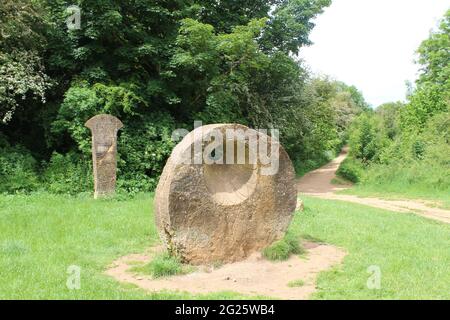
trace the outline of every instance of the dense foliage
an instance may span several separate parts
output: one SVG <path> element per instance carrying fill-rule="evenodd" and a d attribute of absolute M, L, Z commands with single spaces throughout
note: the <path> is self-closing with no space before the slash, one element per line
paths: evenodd
<path fill-rule="evenodd" d="M 16 1 L 2 1 L 0 4 L 0 122 L 6 122 L 10 120 L 19 104 L 18 100 L 25 100 L 27 96 L 31 97 L 40 98 L 42 102 L 45 102 L 45 90 L 49 88 L 50 82 L 48 76 L 44 73 L 41 55 L 44 49 L 45 39 L 42 34 L 44 25 L 42 14 L 39 10 L 39 8 L 24 0 Z"/>
<path fill-rule="evenodd" d="M 308 36 L 314 25 L 313 20 L 331 0 L 253 0 L 249 1 L 171 0 L 165 1 L 143 0 L 79 0 L 74 2 L 81 8 L 81 29 L 69 30 L 66 24 L 68 0 L 3 0 L 0 4 L 1 33 L 0 56 L 0 115 L 3 121 L 0 125 L 5 146 L 0 146 L 1 161 L 7 163 L 1 177 L 9 183 L 0 185 L 0 192 L 28 191 L 40 186 L 54 192 L 80 192 L 90 190 L 92 185 L 90 155 L 90 132 L 83 124 L 91 117 L 100 113 L 112 114 L 121 119 L 125 126 L 119 133 L 118 186 L 128 192 L 152 190 L 174 145 L 170 135 L 175 128 L 193 129 L 194 119 L 205 123 L 236 122 L 255 128 L 279 128 L 281 133 L 281 141 L 301 173 L 326 161 L 340 148 L 346 129 L 354 116 L 368 107 L 356 88 L 325 78 L 312 78 L 293 56 L 304 46 L 310 44 Z M 16 177 L 17 165 L 29 179 Z"/>
<path fill-rule="evenodd" d="M 450 188 L 450 50 L 450 9 L 441 22 L 439 30 L 432 33 L 429 38 L 422 43 L 418 51 L 419 55 L 419 62 L 422 66 L 422 72 L 417 82 L 416 87 L 409 97 L 409 101 L 404 105 L 400 103 L 391 103 L 380 106 L 375 112 L 367 112 L 358 117 L 352 126 L 350 136 L 351 155 L 349 159 L 343 163 L 339 171 L 342 176 L 355 182 L 360 181 L 365 185 L 381 189 L 389 188 L 391 192 L 403 190 L 414 190 L 419 194 L 426 189 L 449 194 Z"/>

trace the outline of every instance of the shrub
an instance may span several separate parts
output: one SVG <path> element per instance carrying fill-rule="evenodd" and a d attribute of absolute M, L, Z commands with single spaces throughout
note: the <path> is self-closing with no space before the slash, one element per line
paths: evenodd
<path fill-rule="evenodd" d="M 436 115 L 428 120 L 427 124 L 420 133 L 412 133 L 404 134 L 396 139 L 390 146 L 383 151 L 381 159 L 381 163 L 375 163 L 369 166 L 364 174 L 362 184 L 386 191 L 402 191 L 418 196 L 435 192 L 450 192 L 450 145 L 449 141 L 450 133 L 450 113 L 445 113 Z"/>
<path fill-rule="evenodd" d="M 356 183 L 360 181 L 362 176 L 363 168 L 363 166 L 361 162 L 351 157 L 349 157 L 343 161 L 340 166 L 336 173 L 338 176 L 343 178 L 351 182 Z"/>
<path fill-rule="evenodd" d="M 90 158 L 88 160 L 85 156 L 77 154 L 73 152 L 64 155 L 54 152 L 49 162 L 45 167 L 43 175 L 43 181 L 46 189 L 51 192 L 62 194 L 60 193 L 74 194 L 82 192 L 89 192 L 93 190 L 92 162 Z"/>
<path fill-rule="evenodd" d="M 38 186 L 37 163 L 28 150 L 20 146 L 11 147 L 3 140 L 0 147 L 0 192 L 14 193 L 16 192 L 23 191 L 27 192 L 35 190 Z"/>
<path fill-rule="evenodd" d="M 172 140 L 172 133 L 175 128 L 175 124 L 169 114 L 163 113 L 156 113 L 150 116 L 146 116 L 139 119 L 133 119 L 124 122 L 124 127 L 121 131 L 118 141 L 118 188 L 127 192 L 134 193 L 142 191 L 151 191 L 155 189 L 160 175 L 169 156 L 175 144 Z"/>
<path fill-rule="evenodd" d="M 382 125 L 382 121 L 379 115 L 367 112 L 362 114 L 355 120 L 350 129 L 350 136 L 349 140 L 350 148 L 350 154 L 353 158 L 361 160 L 365 164 L 369 164 L 372 162 L 377 162 L 380 157 L 380 152 L 389 142 L 385 131 Z"/>

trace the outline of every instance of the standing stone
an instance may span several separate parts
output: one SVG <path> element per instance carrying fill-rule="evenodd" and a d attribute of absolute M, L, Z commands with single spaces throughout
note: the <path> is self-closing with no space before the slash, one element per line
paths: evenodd
<path fill-rule="evenodd" d="M 116 172 L 117 162 L 116 158 L 117 152 L 117 131 L 124 126 L 120 120 L 113 116 L 105 114 L 101 114 L 93 117 L 86 122 L 85 126 L 91 130 L 92 136 L 92 145 L 93 165 L 95 198 L 114 194 L 116 183 Z"/>
<path fill-rule="evenodd" d="M 179 160 L 188 157 L 194 158 L 200 151 L 193 145 L 214 130 L 219 130 L 223 133 L 228 129 L 235 129 L 247 130 L 257 135 L 259 139 L 267 139 L 269 144 L 278 143 L 266 135 L 241 125 L 233 124 L 219 124 L 200 127 L 188 134 L 174 149 L 166 164 L 156 190 L 155 199 L 155 214 L 156 224 L 161 238 L 170 252 L 180 257 L 182 261 L 197 264 L 220 262 L 232 262 L 244 259 L 253 253 L 262 249 L 283 237 L 289 225 L 296 207 L 297 194 L 295 186 L 295 176 L 293 167 L 288 155 L 280 145 L 278 154 L 279 168 L 274 175 L 261 174 L 267 165 L 260 162 L 235 164 L 197 164 Z"/>

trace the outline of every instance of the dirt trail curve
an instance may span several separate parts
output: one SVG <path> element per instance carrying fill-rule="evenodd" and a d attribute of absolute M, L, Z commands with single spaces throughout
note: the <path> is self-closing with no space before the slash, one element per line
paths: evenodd
<path fill-rule="evenodd" d="M 336 194 L 334 192 L 348 188 L 350 186 L 332 184 L 331 182 L 336 176 L 336 172 L 340 164 L 347 156 L 347 149 L 344 149 L 342 153 L 335 159 L 328 164 L 320 168 L 305 175 L 297 181 L 297 189 L 300 194 L 333 200 L 337 200 L 351 202 L 379 208 L 397 212 L 410 212 L 432 219 L 446 223 L 450 223 L 450 211 L 438 208 L 431 207 L 436 204 L 431 201 L 417 200 L 387 200 L 376 198 L 362 198 L 352 195 L 344 195 Z"/>

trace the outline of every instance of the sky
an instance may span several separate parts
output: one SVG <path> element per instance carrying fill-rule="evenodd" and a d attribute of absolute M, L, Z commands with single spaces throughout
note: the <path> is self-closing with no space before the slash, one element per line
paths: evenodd
<path fill-rule="evenodd" d="M 350 85 L 354 85 L 362 91 L 367 101 L 375 108 L 383 103 L 394 101 L 404 101 L 406 96 L 406 80 L 414 82 L 418 74 L 419 66 L 413 62 L 418 58 L 415 53 L 422 41 L 429 37 L 430 31 L 437 28 L 439 21 L 450 6 L 450 0 L 333 0 L 333 4 L 329 7 L 315 20 L 316 26 L 309 37 L 314 44 L 310 47 L 302 48 L 299 57 L 305 60 L 312 72 L 318 74 L 325 74 Z"/>

